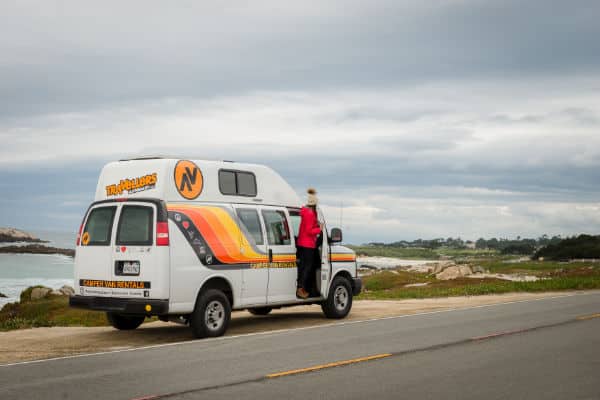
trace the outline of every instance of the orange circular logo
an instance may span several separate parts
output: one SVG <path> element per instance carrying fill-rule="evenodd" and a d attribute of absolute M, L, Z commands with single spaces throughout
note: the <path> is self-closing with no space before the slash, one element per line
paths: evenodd
<path fill-rule="evenodd" d="M 90 240 L 90 234 L 87 232 L 85 232 L 82 237 L 82 239 L 81 241 L 83 245 L 88 245 L 88 244 Z"/>
<path fill-rule="evenodd" d="M 192 200 L 198 197 L 202 191 L 203 187 L 203 177 L 201 172 L 195 163 L 187 160 L 179 160 L 175 167 L 174 176 L 175 185 L 180 195 L 186 199 Z"/>

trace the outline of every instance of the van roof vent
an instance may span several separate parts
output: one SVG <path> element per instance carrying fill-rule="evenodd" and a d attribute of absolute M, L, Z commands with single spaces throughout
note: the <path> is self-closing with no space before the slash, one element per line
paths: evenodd
<path fill-rule="evenodd" d="M 163 159 L 166 157 L 158 156 L 143 156 L 141 157 L 132 158 L 126 159 L 121 159 L 119 160 L 120 162 L 125 161 L 145 160 L 152 160 L 159 159 Z"/>

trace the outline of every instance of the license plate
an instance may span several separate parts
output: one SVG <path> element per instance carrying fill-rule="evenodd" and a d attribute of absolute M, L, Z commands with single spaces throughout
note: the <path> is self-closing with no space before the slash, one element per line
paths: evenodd
<path fill-rule="evenodd" d="M 134 275 L 139 275 L 140 271 L 140 265 L 139 261 L 124 261 L 122 265 L 122 272 L 123 274 Z"/>

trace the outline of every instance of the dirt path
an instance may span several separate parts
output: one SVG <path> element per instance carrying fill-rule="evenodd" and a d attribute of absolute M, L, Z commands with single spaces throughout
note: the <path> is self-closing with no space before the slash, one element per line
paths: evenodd
<path fill-rule="evenodd" d="M 193 340 L 188 327 L 174 323 L 154 322 L 146 324 L 134 331 L 118 331 L 108 327 L 66 327 L 38 328 L 5 332 L 0 332 L 0 364 L 22 361 L 51 358 L 79 354 L 125 349 L 158 344 Z M 350 315 L 343 321 L 357 321 L 377 318 L 412 314 L 430 311 L 459 308 L 568 295 L 563 293 L 527 293 L 465 297 L 458 297 L 431 299 L 355 301 Z M 336 321 L 325 319 L 319 306 L 314 305 L 274 310 L 270 315 L 261 317 L 254 316 L 245 311 L 234 312 L 227 335 L 233 335 L 335 323 Z"/>

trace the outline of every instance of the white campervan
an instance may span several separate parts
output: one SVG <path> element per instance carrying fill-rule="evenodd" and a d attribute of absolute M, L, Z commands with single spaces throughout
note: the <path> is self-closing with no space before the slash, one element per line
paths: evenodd
<path fill-rule="evenodd" d="M 157 316 L 161 319 L 189 323 L 196 337 L 219 336 L 226 331 L 232 310 L 248 309 L 252 314 L 265 315 L 275 308 L 303 304 L 319 304 L 328 318 L 343 318 L 350 312 L 353 297 L 361 291 L 361 281 L 358 277 L 355 252 L 341 245 L 342 233 L 338 228 L 324 229 L 319 246 L 319 256 L 311 296 L 305 300 L 296 298 L 297 269 L 295 239 L 299 228 L 301 200 L 281 176 L 266 166 L 222 161 L 186 160 L 158 158 L 142 158 L 109 163 L 103 169 L 99 178 L 95 198 L 85 215 L 78 234 L 75 259 L 75 295 L 70 298 L 70 306 L 106 311 L 109 322 L 117 329 L 136 329 L 147 316 Z M 324 222 L 321 211 L 318 218 Z"/>

